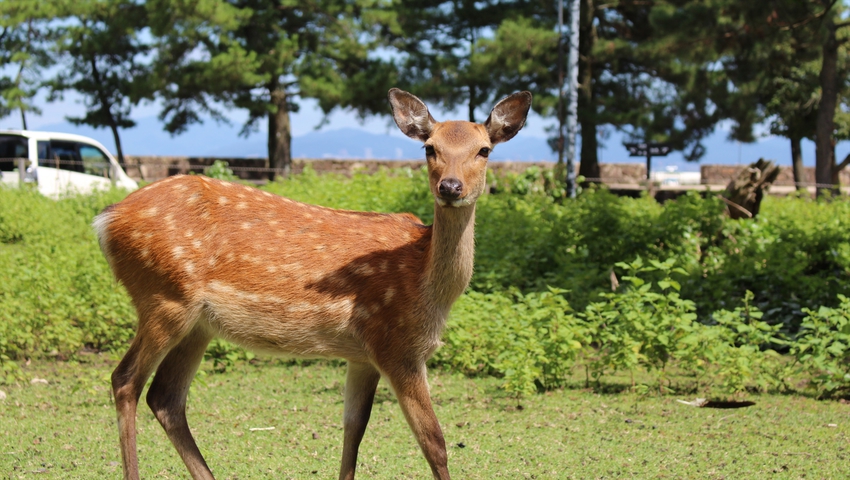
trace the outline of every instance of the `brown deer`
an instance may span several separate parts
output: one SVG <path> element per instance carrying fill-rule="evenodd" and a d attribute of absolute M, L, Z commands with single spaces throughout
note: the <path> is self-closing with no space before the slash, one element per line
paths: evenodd
<path fill-rule="evenodd" d="M 461 121 L 436 122 L 421 99 L 398 89 L 388 91 L 395 123 L 408 137 L 424 141 L 430 188 L 435 200 L 434 224 L 426 227 L 411 214 L 381 214 L 344 211 L 303 204 L 242 185 L 196 176 L 173 176 L 141 189 L 99 214 L 93 222 L 102 249 L 117 279 L 127 288 L 138 314 L 137 334 L 112 377 L 125 479 L 139 478 L 135 423 L 137 404 L 148 377 L 156 370 L 146 400 L 195 480 L 214 478 L 189 431 L 185 411 L 188 389 L 209 342 L 217 335 L 249 348 L 304 357 L 334 357 L 348 360 L 344 407 L 344 443 L 339 479 L 354 479 L 359 444 L 366 428 L 379 378 L 388 381 L 436 479 L 449 479 L 445 441 L 431 404 L 425 363 L 438 346 L 451 306 L 468 285 L 473 268 L 475 202 L 485 189 L 487 157 L 494 145 L 511 139 L 523 126 L 533 98 L 529 92 L 516 93 L 498 102 L 484 125 Z"/>

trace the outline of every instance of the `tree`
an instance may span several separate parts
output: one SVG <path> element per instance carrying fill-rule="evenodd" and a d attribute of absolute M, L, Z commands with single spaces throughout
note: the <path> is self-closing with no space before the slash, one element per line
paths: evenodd
<path fill-rule="evenodd" d="M 188 3 L 177 0 L 152 0 L 147 3 L 155 58 L 153 65 L 158 85 L 157 98 L 162 101 L 163 107 L 159 116 L 165 123 L 164 129 L 174 135 L 183 133 L 191 124 L 203 122 L 203 117 L 208 116 L 217 121 L 228 121 L 221 111 L 219 102 L 227 101 L 227 95 L 231 90 L 250 86 L 262 81 L 266 78 L 256 72 L 260 67 L 255 54 L 248 51 L 232 37 L 232 32 L 250 17 L 251 11 L 217 0 L 200 0 Z"/>
<path fill-rule="evenodd" d="M 554 4 L 524 1 L 423 0 L 414 2 L 401 2 L 393 6 L 395 20 L 390 27 L 382 31 L 383 38 L 400 56 L 400 84 L 446 109 L 465 107 L 467 119 L 474 122 L 479 111 L 492 103 L 508 83 L 498 79 L 510 69 L 507 65 L 492 62 L 492 54 L 487 59 L 486 49 L 493 50 L 493 42 L 502 43 L 496 49 L 511 49 L 512 45 L 503 44 L 495 32 L 511 20 L 513 32 L 502 31 L 502 37 L 507 35 L 519 42 L 514 52 L 522 50 L 525 45 L 541 51 L 537 46 L 528 45 L 532 38 L 539 38 L 538 28 L 548 22 L 550 34 L 554 19 Z M 525 64 L 537 63 L 547 69 L 550 65 L 545 58 L 526 58 Z M 531 37 L 515 38 L 518 29 L 527 31 Z M 538 92 L 534 92 L 536 104 Z"/>
<path fill-rule="evenodd" d="M 386 91 L 391 87 L 394 70 L 391 65 L 370 55 L 377 44 L 372 29 L 383 18 L 375 9 L 380 3 L 370 0 L 231 0 L 227 2 L 198 2 L 203 6 L 216 12 L 215 20 L 199 35 L 191 27 L 207 21 L 194 10 L 182 7 L 182 2 L 161 0 L 155 33 L 169 40 L 161 43 L 159 69 L 166 85 L 162 95 L 166 106 L 162 115 L 170 131 L 179 132 L 189 124 L 200 121 L 199 110 L 221 117 L 215 108 L 216 102 L 248 110 L 248 118 L 242 129 L 243 136 L 256 131 L 260 120 L 267 119 L 269 165 L 276 174 L 288 175 L 291 168 L 290 112 L 298 111 L 298 98 L 316 98 L 326 114 L 338 107 L 355 107 L 362 115 L 385 110 Z M 197 79 L 210 79 L 210 84 Z"/>
<path fill-rule="evenodd" d="M 830 190 L 837 194 L 839 172 L 850 163 L 850 155 L 837 165 L 834 150 L 837 139 L 834 135 L 835 129 L 835 117 L 841 95 L 840 90 L 847 87 L 847 78 L 840 76 L 841 63 L 846 55 L 839 55 L 850 39 L 846 27 L 850 26 L 850 20 L 841 19 L 843 10 L 837 0 L 815 0 L 815 8 L 822 7 L 822 12 L 815 11 L 810 18 L 821 17 L 821 22 L 811 22 L 818 24 L 822 40 L 822 63 L 819 77 L 821 94 L 817 112 L 815 141 L 816 152 L 815 180 L 818 185 L 818 194 Z M 830 185 L 833 187 L 825 187 L 821 185 Z"/>
<path fill-rule="evenodd" d="M 727 117 L 735 121 L 736 127 L 732 134 L 733 138 L 744 141 L 753 141 L 753 125 L 769 121 L 772 133 L 785 136 L 790 139 L 796 182 L 802 182 L 802 157 L 800 144 L 801 138 L 812 138 L 816 144 L 816 184 L 837 185 L 837 174 L 850 160 L 835 165 L 834 146 L 850 128 L 839 105 L 847 95 L 849 66 L 846 60 L 845 44 L 849 38 L 843 30 L 850 22 L 841 21 L 843 10 L 836 0 L 777 0 L 770 2 L 742 2 L 733 0 L 705 3 L 682 0 L 668 2 L 666 24 L 679 33 L 679 38 L 696 37 L 713 51 L 710 61 L 720 64 L 732 88 L 720 102 Z"/>
<path fill-rule="evenodd" d="M 798 190 L 806 190 L 801 142 L 803 138 L 813 139 L 815 135 L 815 117 L 819 103 L 819 97 L 817 89 L 817 71 L 813 69 L 814 63 L 810 63 L 797 66 L 792 66 L 787 76 L 773 78 L 773 91 L 765 106 L 765 115 L 769 120 L 770 133 L 788 138 L 790 142 L 793 176 Z"/>
<path fill-rule="evenodd" d="M 730 85 L 729 90 L 718 90 L 719 95 L 711 99 L 726 117 L 734 122 L 729 138 L 746 143 L 755 141 L 754 129 L 756 125 L 768 123 L 772 134 L 785 136 L 790 139 L 795 178 L 799 188 L 803 188 L 801 138 L 814 138 L 813 112 L 817 109 L 816 75 L 812 78 L 813 66 L 819 54 L 806 32 L 786 26 L 787 17 L 800 15 L 800 4 L 794 1 L 758 2 L 745 3 L 734 0 L 709 4 L 686 1 L 670 2 L 665 8 L 656 8 L 655 23 L 678 44 L 677 55 L 717 66 L 720 73 L 716 81 Z M 780 19 L 777 11 L 782 11 L 785 18 Z"/>
<path fill-rule="evenodd" d="M 580 7 L 579 34 L 579 119 L 582 141 L 579 174 L 590 179 L 598 179 L 600 175 L 598 159 L 598 127 L 610 125 L 626 133 L 630 139 L 669 143 L 675 150 L 682 150 L 687 160 L 698 160 L 705 152 L 701 140 L 710 133 L 724 114 L 713 99 L 724 97 L 726 88 L 718 74 L 703 58 L 705 52 L 696 44 L 691 56 L 679 56 L 676 35 L 667 35 L 658 25 L 658 9 L 670 8 L 666 3 L 634 1 L 601 4 L 593 0 L 582 0 Z"/>
<path fill-rule="evenodd" d="M 48 49 L 53 32 L 48 26 L 49 19 L 56 15 L 60 7 L 50 2 L 34 2 L 17 0 L 8 0 L 0 3 L 0 71 L 5 71 L 10 73 L 0 76 L 0 119 L 16 111 L 20 112 L 22 129 L 27 129 L 26 112 L 40 113 L 31 100 L 42 86 L 40 80 L 40 72 L 53 62 Z"/>
<path fill-rule="evenodd" d="M 538 18 L 521 16 L 506 19 L 500 24 L 492 37 L 479 38 L 475 47 L 475 55 L 471 58 L 469 70 L 477 72 L 488 78 L 487 90 L 483 90 L 479 93 L 490 101 L 499 99 L 517 91 L 528 90 L 534 94 L 534 110 L 543 115 L 550 115 L 554 113 L 557 100 L 558 74 L 556 69 L 558 37 L 550 19 L 543 21 Z"/>
<path fill-rule="evenodd" d="M 130 117 L 131 109 L 143 100 L 152 98 L 156 87 L 149 65 L 144 61 L 150 47 L 141 38 L 141 33 L 146 27 L 147 17 L 145 7 L 132 0 L 115 0 L 95 1 L 79 1 L 70 7 L 68 22 L 63 24 L 55 47 L 67 65 L 67 69 L 62 70 L 47 83 L 51 89 L 51 100 L 61 96 L 65 91 L 72 90 L 83 96 L 86 113 L 81 117 L 66 117 L 73 124 L 84 124 L 99 128 L 108 128 L 112 131 L 119 161 L 123 163 L 124 159 L 119 129 L 132 127 L 136 124 Z"/>

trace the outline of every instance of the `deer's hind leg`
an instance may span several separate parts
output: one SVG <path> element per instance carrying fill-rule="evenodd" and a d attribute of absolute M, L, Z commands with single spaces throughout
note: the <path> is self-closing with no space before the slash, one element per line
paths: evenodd
<path fill-rule="evenodd" d="M 190 431 L 186 416 L 186 402 L 189 388 L 208 345 L 214 335 L 203 322 L 199 322 L 167 355 L 159 365 L 146 398 L 147 402 L 194 479 L 213 479 L 213 476 L 202 455 Z"/>
<path fill-rule="evenodd" d="M 193 319 L 188 310 L 174 302 L 153 302 L 144 310 L 137 308 L 140 312 L 137 332 L 128 350 L 112 374 L 112 388 L 117 414 L 124 475 L 125 479 L 137 480 L 139 476 L 136 436 L 136 414 L 138 402 L 147 380 L 170 350 L 181 341 L 192 328 Z"/>

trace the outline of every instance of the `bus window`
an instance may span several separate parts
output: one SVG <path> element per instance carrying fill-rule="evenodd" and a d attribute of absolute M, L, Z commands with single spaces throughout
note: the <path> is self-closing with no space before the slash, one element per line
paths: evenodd
<path fill-rule="evenodd" d="M 47 159 L 39 162 L 42 166 L 83 173 L 84 172 L 82 159 L 79 154 L 78 149 L 78 145 L 76 142 L 62 141 L 51 141 Z"/>
<path fill-rule="evenodd" d="M 28 149 L 27 138 L 15 135 L 0 135 L 0 171 L 12 171 L 17 168 L 17 159 L 21 158 L 28 159 Z"/>
<path fill-rule="evenodd" d="M 93 146 L 80 143 L 79 145 L 79 152 L 82 159 L 84 169 L 84 173 L 98 176 L 106 178 L 109 178 L 110 165 L 108 157 L 99 149 Z"/>

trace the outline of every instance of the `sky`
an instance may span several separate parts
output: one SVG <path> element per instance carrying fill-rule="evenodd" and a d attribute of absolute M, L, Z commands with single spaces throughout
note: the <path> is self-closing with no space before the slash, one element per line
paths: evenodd
<path fill-rule="evenodd" d="M 160 108 L 156 103 L 137 106 L 131 116 L 139 122 L 139 127 L 121 132 L 126 154 L 143 155 L 180 155 L 213 156 L 219 150 L 226 156 L 263 156 L 266 139 L 265 125 L 261 125 L 260 131 L 246 138 L 238 137 L 238 131 L 246 116 L 239 110 L 226 111 L 224 115 L 231 120 L 232 125 L 217 125 L 213 120 L 191 127 L 186 134 L 172 138 L 161 130 L 161 124 L 156 118 Z M 368 140 L 374 142 L 390 136 L 387 142 L 396 142 L 400 139 L 407 140 L 397 129 L 389 116 L 359 119 L 354 112 L 335 110 L 324 124 L 322 112 L 314 101 L 304 100 L 299 112 L 292 114 L 293 149 L 296 157 L 300 145 L 312 144 L 309 156 L 323 156 L 315 151 L 315 144 L 324 142 L 330 150 L 324 156 L 336 156 L 347 150 L 334 144 L 333 139 L 344 137 L 339 132 L 347 132 L 349 140 L 353 131 L 358 130 L 372 134 Z M 721 124 L 705 142 L 708 151 L 699 164 L 746 164 L 754 161 L 761 157 L 774 160 L 780 165 L 790 166 L 790 146 L 787 139 L 766 135 L 750 145 L 727 141 L 728 128 Z M 70 93 L 61 101 L 47 102 L 43 94 L 35 98 L 41 114 L 27 113 L 28 127 L 33 130 L 50 130 L 81 134 L 94 137 L 115 153 L 115 146 L 110 131 L 73 126 L 65 120 L 66 116 L 82 116 L 84 108 L 77 95 Z M 494 159 L 554 160 L 558 157 L 544 145 L 548 136 L 547 128 L 554 128 L 554 119 L 544 119 L 532 112 L 523 131 L 507 146 L 495 148 L 494 154 L 503 153 L 502 157 Z M 608 132 L 600 141 L 599 159 L 604 163 L 645 162 L 643 158 L 630 157 L 622 144 L 623 136 L 616 132 Z M 675 168 L 681 171 L 698 171 L 698 164 L 686 162 L 680 153 L 674 152 L 668 156 L 653 158 L 653 170 Z M 464 118 L 462 111 L 448 112 L 432 107 L 432 114 L 438 120 Z M 0 128 L 21 128 L 20 115 L 14 113 L 0 120 Z M 803 141 L 804 164 L 814 166 L 814 143 Z M 850 152 L 850 141 L 837 145 L 836 153 L 839 160 Z M 373 147 L 355 147 L 361 151 L 350 156 L 363 158 Z M 404 153 L 403 158 L 408 158 L 412 155 Z M 411 141 L 411 148 L 419 146 Z M 530 152 L 523 157 L 519 152 Z M 414 151 L 404 147 L 404 152 Z"/>

